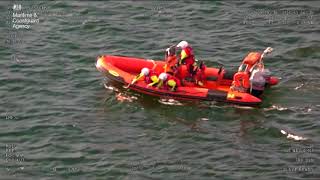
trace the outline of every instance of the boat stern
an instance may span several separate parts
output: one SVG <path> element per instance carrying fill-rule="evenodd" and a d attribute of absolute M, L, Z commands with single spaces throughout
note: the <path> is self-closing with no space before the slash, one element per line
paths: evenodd
<path fill-rule="evenodd" d="M 227 95 L 227 101 L 239 104 L 248 105 L 257 105 L 261 103 L 262 101 L 261 99 L 254 96 L 248 93 L 244 93 L 235 91 L 229 91 Z"/>

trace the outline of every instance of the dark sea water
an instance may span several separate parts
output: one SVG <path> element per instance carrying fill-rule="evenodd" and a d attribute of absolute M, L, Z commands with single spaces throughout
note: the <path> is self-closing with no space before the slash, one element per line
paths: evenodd
<path fill-rule="evenodd" d="M 261 2 L 249 1 L 176 1 L 1 1 L 0 92 L 0 179 L 119 179 L 123 180 L 166 179 L 189 179 L 193 180 L 214 179 L 320 179 L 320 120 L 320 62 L 320 5 L 319 1 L 265 1 Z M 162 59 L 166 47 L 181 40 L 186 40 L 192 44 L 197 58 L 205 61 L 208 66 L 237 67 L 245 55 L 251 51 L 261 51 L 270 45 L 275 51 L 265 59 L 265 65 L 277 76 L 281 77 L 281 82 L 265 92 L 264 102 L 260 107 L 252 108 L 213 102 L 178 102 L 156 98 L 129 91 L 107 80 L 96 69 L 94 64 L 97 56 L 103 54 L 123 55 L 151 59 Z M 37 13 L 30 18 L 40 20 L 30 25 L 30 29 L 15 29 L 12 22 L 13 13 Z"/>

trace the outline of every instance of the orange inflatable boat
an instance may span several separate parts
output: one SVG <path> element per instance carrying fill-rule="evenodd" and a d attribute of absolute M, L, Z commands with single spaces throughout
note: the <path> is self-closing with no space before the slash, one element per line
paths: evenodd
<path fill-rule="evenodd" d="M 194 100 L 217 101 L 246 105 L 257 105 L 262 102 L 262 99 L 258 96 L 251 94 L 250 81 L 244 91 L 233 87 L 243 84 L 242 80 L 246 79 L 241 77 L 243 73 L 247 73 L 247 81 L 249 81 L 250 75 L 249 69 L 257 63 L 262 58 L 260 53 L 249 53 L 247 57 L 243 61 L 239 69 L 246 69 L 241 72 L 229 71 L 223 68 L 213 68 L 207 67 L 204 73 L 205 79 L 202 86 L 200 86 L 193 82 L 185 81 L 173 91 L 163 88 L 159 88 L 151 86 L 146 86 L 149 84 L 143 79 L 139 80 L 133 84 L 131 84 L 133 80 L 140 72 L 144 68 L 154 69 L 154 71 L 161 73 L 165 65 L 165 61 L 158 61 L 146 59 L 120 56 L 106 55 L 98 56 L 96 64 L 96 68 L 111 80 L 112 80 L 127 86 L 128 88 L 138 92 L 154 96 L 185 100 Z M 266 79 L 265 87 L 276 85 L 278 82 L 278 77 L 271 76 Z M 185 77 L 187 73 L 187 69 L 185 65 L 181 65 L 179 72 L 181 77 Z"/>

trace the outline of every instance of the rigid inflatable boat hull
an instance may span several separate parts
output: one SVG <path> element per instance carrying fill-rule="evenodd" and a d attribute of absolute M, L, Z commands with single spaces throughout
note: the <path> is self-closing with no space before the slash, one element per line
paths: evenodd
<path fill-rule="evenodd" d="M 230 90 L 230 86 L 232 82 L 231 75 L 226 75 L 228 71 L 215 68 L 206 68 L 205 74 L 207 78 L 205 85 L 205 87 L 200 87 L 193 84 L 195 83 L 188 83 L 183 86 L 177 87 L 176 91 L 171 91 L 164 89 L 152 87 L 147 87 L 147 83 L 142 80 L 138 81 L 134 84 L 131 84 L 128 88 L 141 93 L 153 96 L 163 97 L 184 100 L 193 100 L 212 101 L 227 102 L 244 105 L 258 105 L 262 100 L 248 93 L 235 92 Z M 130 57 L 116 56 L 105 55 L 98 57 L 96 65 L 97 69 L 109 78 L 109 79 L 124 85 L 129 85 L 136 75 L 139 74 L 141 69 L 145 67 L 152 69 L 156 65 L 155 71 L 159 72 L 163 71 L 164 61 L 156 61 Z M 183 67 L 183 72 L 181 73 L 186 75 L 186 67 Z"/>

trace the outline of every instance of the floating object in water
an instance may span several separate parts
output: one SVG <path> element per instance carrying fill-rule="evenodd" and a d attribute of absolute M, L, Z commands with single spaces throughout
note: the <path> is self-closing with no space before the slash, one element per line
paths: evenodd
<path fill-rule="evenodd" d="M 298 136 L 294 135 L 287 132 L 283 130 L 280 131 L 280 132 L 285 135 L 286 135 L 288 139 L 292 139 L 297 141 L 306 140 L 308 139 L 300 136 Z"/>

